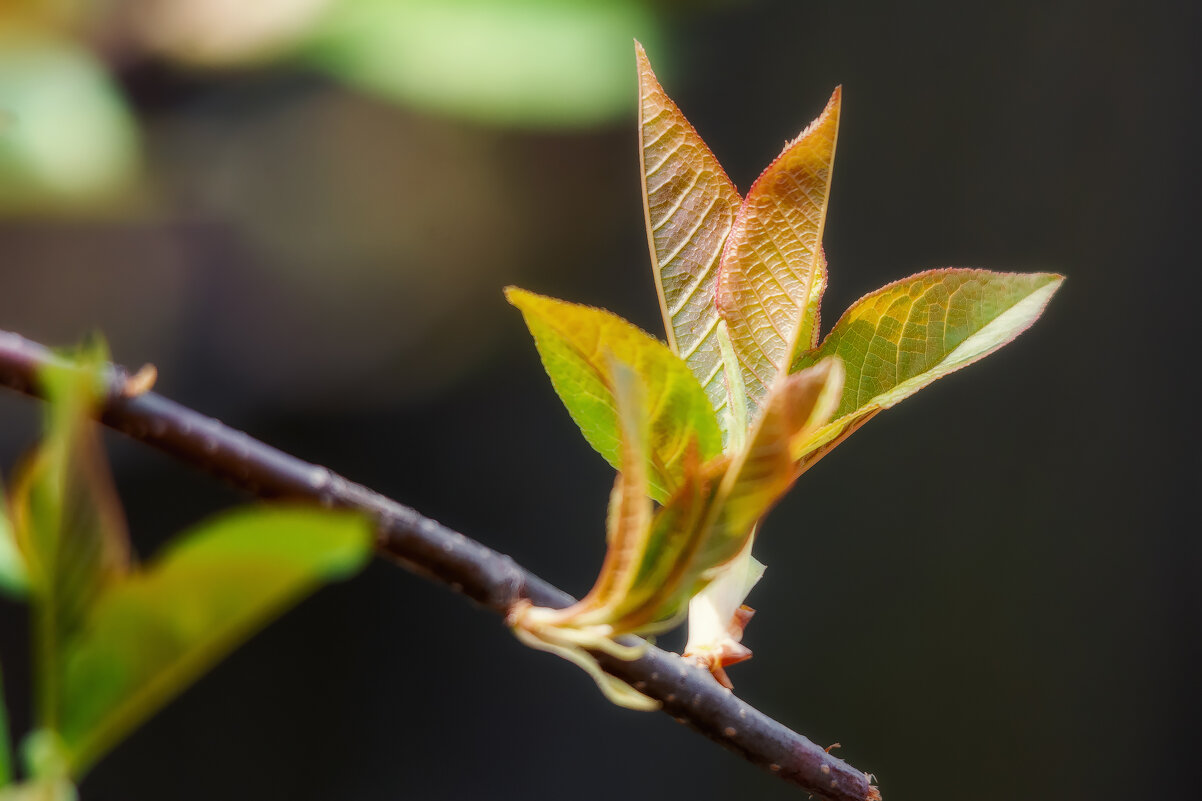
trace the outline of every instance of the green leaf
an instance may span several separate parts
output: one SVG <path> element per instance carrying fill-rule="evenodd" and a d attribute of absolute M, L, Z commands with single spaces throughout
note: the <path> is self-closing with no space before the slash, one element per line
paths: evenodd
<path fill-rule="evenodd" d="M 819 346 L 821 315 L 821 301 L 828 282 L 828 266 L 824 255 L 820 251 L 809 291 L 809 299 L 803 312 L 795 350 L 795 356 L 805 353 Z"/>
<path fill-rule="evenodd" d="M 654 275 L 670 347 L 684 359 L 710 399 L 721 424 L 728 401 L 717 331 L 719 320 L 715 299 L 719 260 L 742 198 L 708 147 L 658 83 L 642 46 L 635 44 L 640 87 L 639 126 L 643 201 Z"/>
<path fill-rule="evenodd" d="M 752 431 L 746 448 L 736 456 L 724 478 L 721 490 L 718 522 L 700 557 L 700 561 L 707 566 L 721 565 L 738 554 L 757 523 L 790 487 L 797 478 L 801 444 L 829 420 L 842 394 L 845 376 L 844 368 L 838 358 L 827 358 L 778 382 L 765 401 L 763 413 Z"/>
<path fill-rule="evenodd" d="M 718 310 L 729 325 L 731 341 L 741 366 L 747 397 L 752 409 L 759 408 L 779 375 L 787 371 L 800 339 L 814 328 L 806 314 L 817 301 L 813 293 L 816 275 L 821 271 L 821 241 L 825 220 L 839 123 L 840 91 L 836 89 L 823 113 L 759 176 L 743 202 L 723 252 L 716 299 Z"/>
<path fill-rule="evenodd" d="M 0 492 L 0 593 L 15 598 L 24 598 L 28 589 L 28 578 L 23 556 L 19 549 L 7 510 L 7 504 Z"/>
<path fill-rule="evenodd" d="M 223 515 L 179 537 L 154 562 L 108 590 L 90 613 L 85 630 L 72 643 L 67 653 L 62 723 L 59 730 L 69 754 L 75 776 L 259 628 L 324 582 L 344 578 L 359 570 L 371 553 L 372 531 L 362 516 L 303 508 L 260 508 Z"/>
<path fill-rule="evenodd" d="M 617 633 L 651 633 L 672 627 L 685 610 L 688 599 L 698 588 L 697 554 L 712 527 L 712 509 L 726 460 L 720 459 L 704 467 L 692 461 L 685 473 L 682 485 L 655 514 L 637 559 L 632 561 L 633 579 L 622 596 L 616 599 L 605 612 L 605 619 Z"/>
<path fill-rule="evenodd" d="M 684 460 L 681 486 L 654 515 L 647 491 L 645 450 L 648 412 L 637 373 L 620 363 L 613 364 L 616 403 L 621 426 L 622 464 L 611 498 L 608 520 L 607 554 L 594 588 L 580 601 L 562 610 L 541 610 L 535 630 L 558 626 L 575 628 L 602 627 L 601 636 L 593 638 L 593 644 L 601 648 L 613 635 L 643 630 L 646 623 L 659 621 L 649 616 L 661 607 L 657 593 L 672 592 L 676 586 L 671 577 L 683 560 L 688 561 L 697 550 L 689 544 L 703 536 L 707 509 L 706 503 L 727 460 L 722 456 L 706 469 L 699 464 L 695 442 L 691 445 Z"/>
<path fill-rule="evenodd" d="M 138 139 L 135 121 L 121 93 L 100 63 L 73 43 L 14 28 L 0 31 L 0 209 L 38 207 L 68 203 L 91 202 L 107 198 L 130 183 L 137 167 Z"/>
<path fill-rule="evenodd" d="M 28 781 L 24 787 L 31 788 L 37 787 L 49 793 L 55 788 L 71 789 L 68 779 L 69 769 L 67 758 L 61 737 L 54 730 L 43 727 L 34 730 L 25 736 L 20 747 L 22 761 Z M 46 795 L 41 798 L 57 798 L 57 795 Z"/>
<path fill-rule="evenodd" d="M 341 0 L 323 22 L 320 31 L 300 57 L 360 89 L 413 106 L 485 123 L 525 127 L 575 127 L 599 124 L 623 113 L 627 107 L 630 76 L 626 52 L 631 35 L 655 37 L 658 26 L 654 12 L 640 0 Z"/>
<path fill-rule="evenodd" d="M 764 569 L 751 555 L 751 543 L 758 522 L 787 491 L 799 475 L 798 460 L 802 443 L 829 420 L 842 395 L 844 372 L 840 360 L 832 357 L 778 382 L 766 400 L 764 411 L 751 434 L 747 445 L 738 455 L 724 478 L 717 503 L 717 518 L 698 556 L 699 565 L 712 566 L 706 575 L 713 580 L 689 601 L 689 634 L 685 655 L 708 666 L 723 685 L 730 686 L 722 667 L 749 657 L 751 651 L 739 644 L 745 618 L 735 626 L 735 614 Z"/>
<path fill-rule="evenodd" d="M 686 471 L 684 485 L 655 515 L 635 582 L 613 616 L 618 631 L 639 631 L 663 621 L 672 621 L 685 611 L 690 599 L 705 587 L 745 547 L 758 521 L 792 485 L 798 474 L 798 446 L 829 419 L 841 395 L 844 374 L 838 359 L 828 359 L 778 383 L 766 401 L 765 410 L 752 432 L 747 447 L 728 462 L 725 458 Z"/>
<path fill-rule="evenodd" d="M 580 602 L 559 610 L 518 603 L 507 619 L 517 638 L 531 647 L 554 653 L 584 668 L 613 703 L 637 709 L 654 708 L 656 702 L 600 671 L 593 650 L 628 659 L 638 658 L 640 649 L 614 641 L 623 634 L 657 632 L 674 626 L 686 612 L 691 599 L 725 570 L 738 570 L 717 598 L 717 604 L 738 603 L 759 576 L 758 564 L 750 558 L 749 543 L 757 521 L 797 477 L 796 442 L 827 421 L 841 395 L 842 370 L 838 359 L 829 359 L 777 383 L 744 450 L 731 459 L 723 454 L 702 465 L 694 442 L 682 464 L 680 485 L 653 517 L 646 501 L 643 452 L 647 405 L 639 397 L 639 375 L 619 363 L 612 368 L 622 440 L 623 464 L 610 502 L 609 545 L 604 566 L 592 591 Z M 723 625 L 712 643 L 716 675 L 736 651 L 733 635 Z"/>
<path fill-rule="evenodd" d="M 79 353 L 76 365 L 51 366 L 38 374 L 47 398 L 45 434 L 42 441 L 18 472 L 14 485 L 11 513 L 18 544 L 25 560 L 34 609 L 39 725 L 53 729 L 58 724 L 62 675 L 61 655 L 65 642 L 78 631 L 90 609 L 107 586 L 120 579 L 129 567 L 129 546 L 124 520 L 92 418 L 104 387 L 103 376 L 108 352 L 99 342 Z"/>
<path fill-rule="evenodd" d="M 650 428 L 648 447 L 648 478 L 652 497 L 662 502 L 682 483 L 686 451 L 695 441 L 699 459 L 705 461 L 721 453 L 721 433 L 710 402 L 685 363 L 663 344 L 610 312 L 545 297 L 511 287 L 506 290 L 507 299 L 522 312 L 554 387 L 588 442 L 615 468 L 621 467 L 621 446 L 613 369 L 614 360 L 631 366 L 641 380 Z"/>
<path fill-rule="evenodd" d="M 828 443 L 867 415 L 890 407 L 939 378 L 983 358 L 1014 339 L 1038 318 L 1064 278 L 1048 273 L 1016 274 L 964 269 L 945 269 L 921 273 L 875 291 L 851 306 L 819 347 L 795 360 L 794 369 L 802 369 L 820 359 L 835 355 L 842 359 L 848 373 L 842 398 L 831 422 L 814 433 L 804 447 L 807 454 Z"/>

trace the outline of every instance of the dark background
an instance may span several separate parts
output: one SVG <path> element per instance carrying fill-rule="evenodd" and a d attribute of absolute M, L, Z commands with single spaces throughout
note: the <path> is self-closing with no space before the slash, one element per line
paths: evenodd
<path fill-rule="evenodd" d="M 663 53 L 650 53 L 667 87 L 744 192 L 759 171 L 821 108 L 834 84 L 844 85 L 844 118 L 825 243 L 831 266 L 826 325 L 862 293 L 922 269 L 947 265 L 1064 272 L 1068 279 L 1041 321 L 1008 348 L 879 417 L 811 472 L 766 521 L 757 553 L 769 570 L 749 601 L 760 611 L 746 636 L 757 657 L 731 673 L 744 698 L 876 776 L 888 800 L 1190 798 L 1196 791 L 1202 663 L 1202 551 L 1189 487 L 1196 485 L 1197 349 L 1200 13 L 1188 3 L 826 3 L 781 1 L 663 7 Z M 113 219 L 22 217 L 0 221 L 0 326 L 61 345 L 96 327 L 107 333 L 118 361 L 159 364 L 161 392 L 298 455 L 327 465 L 485 542 L 574 594 L 586 591 L 600 563 L 610 470 L 585 444 L 549 387 L 521 321 L 499 292 L 508 283 L 610 309 L 661 335 L 639 204 L 631 56 L 630 115 L 609 125 L 567 132 L 513 130 L 426 115 L 362 97 L 303 71 L 278 67 L 199 76 L 151 61 L 121 75 L 147 128 L 147 171 L 160 186 L 152 212 Z M 610 707 L 580 670 L 519 646 L 494 616 L 389 564 L 375 562 L 360 579 L 324 590 L 255 638 L 122 745 L 82 783 L 83 799 L 792 798 L 796 791 L 660 716 Z M 174 532 L 242 497 L 146 448 L 112 437 L 110 450 L 138 549 L 145 556 Z M 0 601 L 0 644 L 18 731 L 29 723 L 26 631 L 21 608 Z M 36 405 L 0 396 L 5 466 L 36 438 Z"/>

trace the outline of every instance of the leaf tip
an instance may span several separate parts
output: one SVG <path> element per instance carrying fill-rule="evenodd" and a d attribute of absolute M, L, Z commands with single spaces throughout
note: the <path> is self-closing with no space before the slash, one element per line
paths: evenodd
<path fill-rule="evenodd" d="M 535 296 L 535 294 L 514 285 L 510 285 L 503 288 L 503 293 L 507 301 L 512 305 L 520 309 L 523 309 L 523 304 L 531 298 Z"/>
<path fill-rule="evenodd" d="M 636 67 L 638 75 L 640 88 L 642 90 L 649 89 L 662 91 L 653 69 L 651 65 L 650 60 L 645 50 L 639 41 L 635 38 L 634 42 L 636 59 Z M 639 94 L 645 94 L 644 90 Z"/>
<path fill-rule="evenodd" d="M 837 128 L 841 110 L 842 92 L 842 85 L 837 85 L 833 91 L 827 103 L 822 112 L 810 127 L 810 130 L 816 130 L 826 125 L 833 125 Z"/>

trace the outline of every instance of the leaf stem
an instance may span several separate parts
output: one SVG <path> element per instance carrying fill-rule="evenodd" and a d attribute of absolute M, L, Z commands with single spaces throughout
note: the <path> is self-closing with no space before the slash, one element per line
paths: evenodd
<path fill-rule="evenodd" d="M 364 511 L 377 522 L 376 551 L 412 571 L 442 583 L 502 616 L 523 599 L 540 606 L 563 607 L 573 602 L 571 596 L 535 576 L 504 555 L 328 469 L 298 459 L 150 391 L 128 398 L 124 392 L 127 372 L 115 365 L 110 372 L 110 391 L 100 418 L 103 423 L 178 459 L 209 472 L 261 498 L 305 500 L 323 505 Z M 715 682 L 709 673 L 648 644 L 642 657 L 629 662 L 598 651 L 594 656 L 603 670 L 660 702 L 662 711 L 742 758 L 827 801 L 879 801 L 880 794 L 865 774 L 743 701 Z M 63 362 L 44 346 L 0 330 L 0 385 L 40 398 L 35 376 L 44 365 Z M 640 641 L 631 637 L 627 644 L 640 645 Z"/>

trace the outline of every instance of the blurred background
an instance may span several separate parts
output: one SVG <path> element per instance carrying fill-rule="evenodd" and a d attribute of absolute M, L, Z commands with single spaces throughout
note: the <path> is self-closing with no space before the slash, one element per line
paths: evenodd
<path fill-rule="evenodd" d="M 1202 552 L 1192 490 L 1198 477 L 1196 318 L 1202 15 L 1194 4 L 1159 2 L 900 3 L 726 0 L 91 0 L 10 0 L 0 4 L 0 327 L 59 346 L 101 329 L 123 364 L 156 363 L 164 394 L 386 493 L 502 551 L 572 593 L 586 592 L 600 564 L 610 469 L 588 448 L 552 392 L 518 314 L 500 296 L 507 283 L 607 308 L 662 336 L 643 230 L 636 151 L 633 38 L 644 42 L 662 81 L 743 189 L 843 84 L 844 116 L 825 244 L 831 267 L 826 326 L 860 295 L 919 270 L 947 265 L 1064 272 L 1069 278 L 1042 321 L 1007 349 L 879 417 L 809 473 L 766 522 L 757 553 L 769 570 L 748 602 L 760 610 L 745 639 L 757 656 L 731 672 L 740 695 L 877 777 L 888 800 L 1190 798 L 1202 739 Z M 792 799 L 796 791 L 660 716 L 615 709 L 569 664 L 519 647 L 495 617 L 387 563 L 348 584 L 325 589 L 240 650 L 115 751 L 82 784 L 83 801 L 158 799 Z M 136 543 L 144 559 L 177 530 L 243 498 L 207 477 L 113 435 L 108 443 Z M 0 646 L 17 732 L 30 722 L 25 610 L 0 599 Z M 5 470 L 37 439 L 37 405 L 11 394 L 0 396 L 0 452 Z"/>

